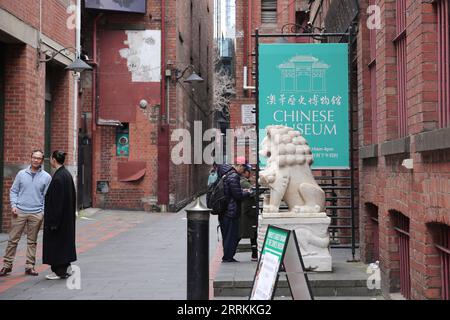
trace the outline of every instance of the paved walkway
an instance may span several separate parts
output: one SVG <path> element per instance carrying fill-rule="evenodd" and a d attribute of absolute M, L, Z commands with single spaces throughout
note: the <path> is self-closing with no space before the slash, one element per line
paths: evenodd
<path fill-rule="evenodd" d="M 42 255 L 42 231 L 39 237 L 37 255 L 38 264 L 35 269 L 40 273 L 38 277 L 24 276 L 26 240 L 23 236 L 20 242 L 12 274 L 6 277 L 0 278 L 0 300 L 17 299 L 25 300 L 32 299 L 61 299 L 65 300 L 106 299 L 186 299 L 186 215 L 184 210 L 177 213 L 156 213 L 102 210 L 90 216 L 77 219 L 77 246 L 78 260 L 74 264 L 81 269 L 81 289 L 67 289 L 66 280 L 48 281 L 44 276 L 51 273 L 49 266 L 40 264 Z M 217 271 L 222 248 L 217 241 L 217 218 L 212 216 L 210 223 L 210 281 L 212 289 L 212 281 Z M 0 256 L 4 253 L 7 243 L 4 241 L 0 243 Z M 4 234 L 0 239 L 5 240 Z"/>

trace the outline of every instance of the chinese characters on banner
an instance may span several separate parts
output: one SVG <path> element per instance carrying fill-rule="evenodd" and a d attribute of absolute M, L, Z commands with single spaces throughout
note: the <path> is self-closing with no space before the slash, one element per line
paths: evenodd
<path fill-rule="evenodd" d="M 259 48 L 259 116 L 260 142 L 265 137 L 264 129 L 270 125 L 284 125 L 289 126 L 300 132 L 308 142 L 312 150 L 314 159 L 313 169 L 346 169 L 350 168 L 349 159 L 349 101 L 348 70 L 348 44 L 261 44 Z M 261 159 L 261 166 L 265 166 L 265 159 Z"/>

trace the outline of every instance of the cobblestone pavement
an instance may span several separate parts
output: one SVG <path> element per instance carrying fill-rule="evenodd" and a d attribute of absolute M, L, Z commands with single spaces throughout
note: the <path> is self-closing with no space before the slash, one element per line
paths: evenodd
<path fill-rule="evenodd" d="M 45 279 L 45 275 L 51 273 L 49 266 L 41 264 L 42 250 L 42 231 L 39 235 L 36 270 L 40 273 L 38 277 L 24 276 L 26 238 L 22 238 L 18 248 L 13 271 L 9 276 L 0 278 L 0 300 L 18 299 L 23 300 L 34 299 L 47 300 L 60 299 L 65 300 L 130 299 L 160 299 L 165 300 L 186 299 L 186 215 L 184 211 L 177 213 L 155 213 L 124 211 L 101 210 L 91 216 L 77 219 L 77 245 L 78 261 L 72 264 L 80 268 L 80 276 L 79 289 L 74 277 L 68 280 L 56 280 L 52 281 Z M 217 269 L 221 248 L 217 241 L 217 219 L 211 215 L 210 228 L 210 284 Z M 4 254 L 7 242 L 0 242 L 0 255 Z"/>

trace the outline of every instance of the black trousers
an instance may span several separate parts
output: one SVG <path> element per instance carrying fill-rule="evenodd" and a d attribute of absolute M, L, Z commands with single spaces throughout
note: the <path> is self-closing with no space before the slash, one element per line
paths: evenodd
<path fill-rule="evenodd" d="M 70 263 L 66 263 L 68 264 L 56 265 L 51 265 L 51 270 L 58 276 L 62 278 L 65 278 L 67 275 L 67 269 L 70 265 Z"/>
<path fill-rule="evenodd" d="M 219 216 L 219 221 L 221 229 L 222 236 L 223 242 L 223 248 L 224 254 L 221 260 L 232 260 L 236 252 L 239 241 L 239 219 L 235 219 L 224 216 Z"/>

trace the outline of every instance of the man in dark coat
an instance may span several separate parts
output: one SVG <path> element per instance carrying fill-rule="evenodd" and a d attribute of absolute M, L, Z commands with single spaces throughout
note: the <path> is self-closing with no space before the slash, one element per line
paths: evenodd
<path fill-rule="evenodd" d="M 75 244 L 76 197 L 75 188 L 72 176 L 68 170 L 63 166 L 66 154 L 61 151 L 54 151 L 50 160 L 52 167 L 56 169 L 46 195 L 45 200 L 44 232 L 43 237 L 43 263 L 51 265 L 53 273 L 45 277 L 50 280 L 65 278 L 71 274 L 70 263 L 77 260 Z"/>
<path fill-rule="evenodd" d="M 219 220 L 223 241 L 223 248 L 224 254 L 222 258 L 222 262 L 238 262 L 234 258 L 239 240 L 239 219 L 241 211 L 241 200 L 251 195 L 248 190 L 243 191 L 240 185 L 240 174 L 230 165 L 228 164 L 218 165 L 218 174 L 219 178 L 225 175 L 224 184 L 224 192 L 228 200 L 227 211 L 223 214 L 219 215 Z"/>

